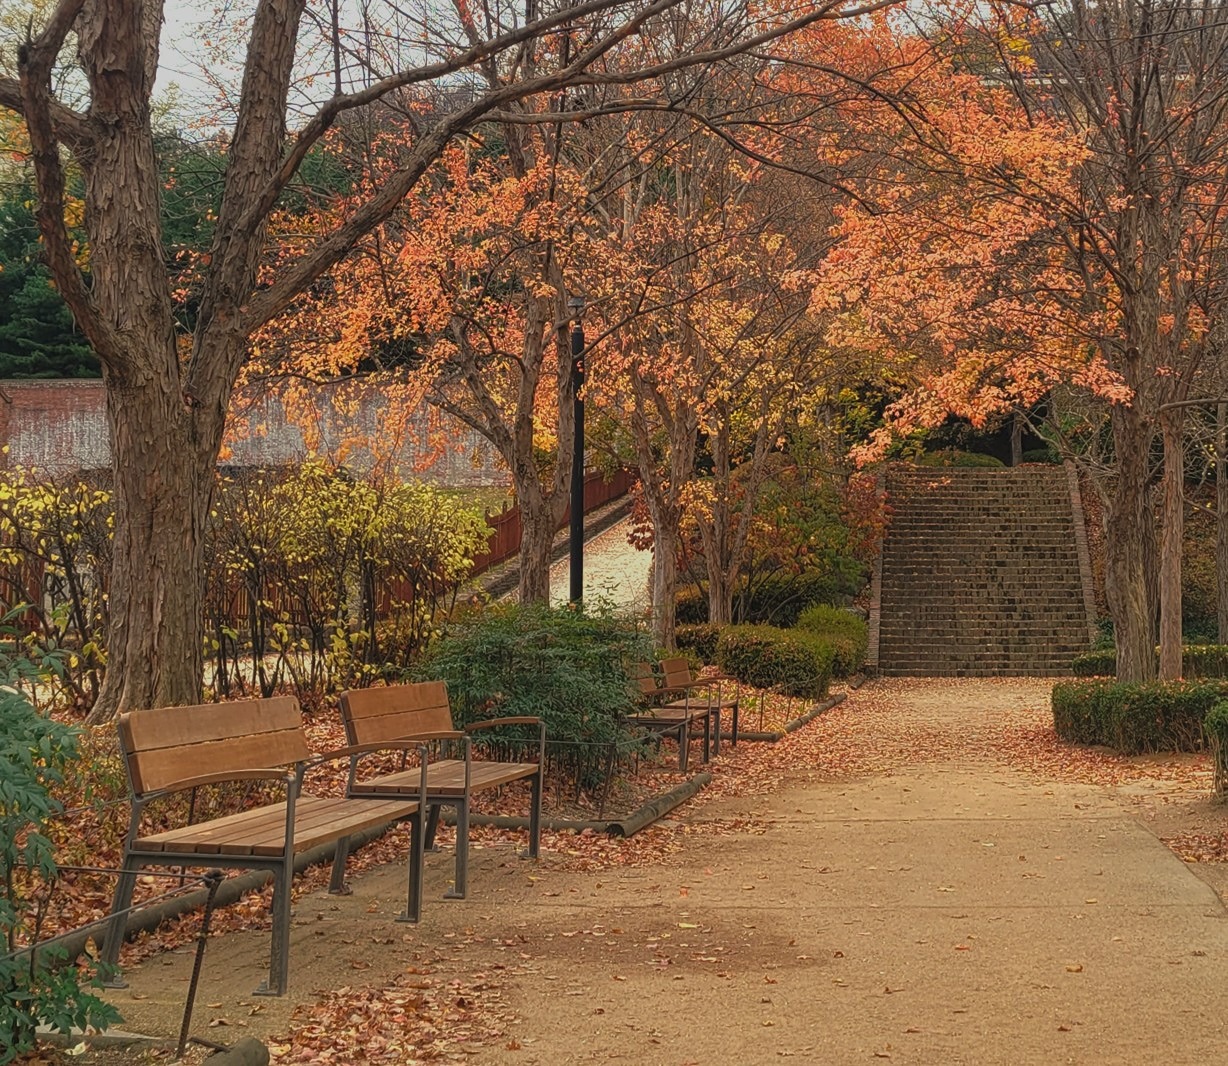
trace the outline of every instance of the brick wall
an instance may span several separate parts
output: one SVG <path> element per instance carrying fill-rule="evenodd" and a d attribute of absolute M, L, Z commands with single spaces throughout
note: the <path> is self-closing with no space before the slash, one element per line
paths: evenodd
<path fill-rule="evenodd" d="M 0 444 L 8 445 L 8 453 L 0 456 L 0 466 L 18 465 L 58 473 L 110 466 L 110 455 L 103 386 L 100 380 L 0 380 Z M 414 475 L 432 483 L 455 486 L 504 484 L 508 476 L 482 438 L 471 429 L 424 406 L 412 415 L 410 431 L 396 450 L 395 464 L 402 475 Z M 238 395 L 235 406 L 244 412 L 244 434 L 231 441 L 227 461 L 239 466 L 275 465 L 300 459 L 305 455 L 304 435 L 273 396 L 248 399 Z M 338 390 L 322 387 L 313 419 L 321 435 L 321 450 L 330 451 L 343 432 L 370 440 L 381 440 L 382 393 L 375 387 L 360 395 L 354 404 L 337 411 Z M 371 466 L 371 455 L 361 445 L 345 452 L 346 464 L 358 470 Z"/>

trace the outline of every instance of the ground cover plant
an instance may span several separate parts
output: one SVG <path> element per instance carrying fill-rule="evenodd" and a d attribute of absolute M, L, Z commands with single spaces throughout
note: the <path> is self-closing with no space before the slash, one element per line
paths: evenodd
<path fill-rule="evenodd" d="M 56 890 L 57 858 L 48 830 L 50 821 L 65 809 L 56 793 L 79 755 L 77 730 L 41 715 L 17 686 L 17 681 L 29 682 L 36 672 L 32 664 L 20 657 L 0 653 L 0 953 L 0 1064 L 34 1047 L 36 1026 L 44 1022 L 63 1034 L 89 1026 L 103 1028 L 119 1019 L 118 1012 L 91 990 L 100 976 L 88 961 L 80 968 L 54 945 L 26 954 L 21 952 L 60 931 L 44 927 L 48 897 Z"/>
<path fill-rule="evenodd" d="M 550 607 L 539 604 L 494 605 L 473 613 L 455 624 L 434 646 L 416 671 L 418 677 L 445 680 L 458 726 L 485 718 L 525 715 L 540 715 L 546 726 L 549 772 L 560 773 L 575 781 L 577 789 L 588 789 L 604 783 L 612 758 L 618 765 L 640 753 L 643 745 L 627 727 L 624 719 L 635 710 L 635 693 L 629 669 L 633 663 L 651 658 L 651 640 L 641 626 L 601 608 Z"/>

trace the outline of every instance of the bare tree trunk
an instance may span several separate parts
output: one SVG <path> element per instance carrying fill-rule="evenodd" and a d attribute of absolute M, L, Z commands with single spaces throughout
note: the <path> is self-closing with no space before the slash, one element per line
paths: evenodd
<path fill-rule="evenodd" d="M 654 515 L 653 593 L 652 631 L 654 639 L 659 647 L 672 650 L 675 646 L 676 613 L 675 606 L 677 583 L 677 551 L 678 545 L 677 522 L 664 518 L 659 522 Z"/>
<path fill-rule="evenodd" d="M 1160 636 L 1159 675 L 1162 680 L 1176 680 L 1182 676 L 1182 595 L 1181 582 L 1184 508 L 1184 416 L 1182 408 L 1170 408 L 1160 414 L 1164 453 L 1164 479 L 1162 541 L 1160 557 Z"/>
<path fill-rule="evenodd" d="M 1217 409 L 1216 466 L 1216 542 L 1217 616 L 1218 641 L 1222 644 L 1228 643 L 1228 403 L 1219 403 Z"/>
<path fill-rule="evenodd" d="M 1114 624 L 1117 653 L 1117 679 L 1124 681 L 1148 680 L 1156 676 L 1154 606 L 1150 596 L 1145 555 L 1154 538 L 1154 520 L 1150 510 L 1147 484 L 1149 448 L 1152 436 L 1145 418 L 1133 407 L 1114 405 L 1111 415 L 1117 464 L 1116 478 L 1106 512 L 1106 597 Z"/>
<path fill-rule="evenodd" d="M 202 585 L 204 532 L 210 502 L 216 447 L 200 446 L 194 439 L 194 413 L 187 410 L 178 394 L 167 390 L 165 379 L 154 376 L 134 387 L 109 384 L 107 410 L 116 461 L 114 468 L 115 507 L 127 520 L 116 524 L 110 598 L 111 623 L 108 635 L 108 660 L 105 681 L 89 720 L 93 723 L 105 722 L 121 709 L 189 704 L 199 701 L 203 669 Z"/>
<path fill-rule="evenodd" d="M 519 602 L 524 603 L 548 603 L 550 596 L 550 554 L 557 522 L 550 509 L 542 505 L 526 507 L 523 499 L 520 505 L 521 528 L 522 532 L 519 559 Z"/>

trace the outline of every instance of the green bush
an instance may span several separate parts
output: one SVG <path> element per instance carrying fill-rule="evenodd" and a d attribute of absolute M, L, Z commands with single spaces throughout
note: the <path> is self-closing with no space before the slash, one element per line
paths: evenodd
<path fill-rule="evenodd" d="M 1057 448 L 1051 444 L 1041 448 L 1023 450 L 1021 458 L 1024 463 L 1061 464 L 1062 460 Z"/>
<path fill-rule="evenodd" d="M 446 681 L 457 726 L 493 717 L 539 715 L 545 723 L 552 769 L 572 775 L 587 788 L 604 772 L 611 744 L 630 751 L 630 739 L 622 719 L 635 709 L 634 687 L 628 671 L 629 664 L 652 659 L 651 641 L 633 625 L 604 610 L 547 607 L 542 605 L 501 604 L 475 611 L 443 636 L 415 672 L 419 677 Z"/>
<path fill-rule="evenodd" d="M 1204 678 L 1228 678 L 1228 646 L 1213 644 L 1191 644 L 1183 648 L 1183 674 L 1187 679 Z"/>
<path fill-rule="evenodd" d="M 864 664 L 868 645 L 868 624 L 850 611 L 826 605 L 814 605 L 800 613 L 796 628 L 823 636 L 832 642 L 835 653 L 833 668 L 834 676 L 841 678 L 849 677 L 858 672 Z"/>
<path fill-rule="evenodd" d="M 63 806 L 50 794 L 78 754 L 76 731 L 41 715 L 20 690 L 39 674 L 31 664 L 5 656 L 0 659 L 0 930 L 4 954 L 0 956 L 0 1063 L 6 1063 L 34 1046 L 36 1026 L 45 1022 L 61 1033 L 88 1026 L 101 1029 L 121 1019 L 115 1008 L 85 989 L 98 986 L 97 977 L 87 968 L 81 972 L 53 947 L 39 950 L 33 960 L 16 953 L 35 937 L 38 900 L 58 871 L 46 828 Z"/>
<path fill-rule="evenodd" d="M 675 644 L 680 651 L 693 651 L 704 664 L 715 663 L 717 645 L 722 627 L 708 623 L 677 625 L 675 632 Z"/>
<path fill-rule="evenodd" d="M 753 578 L 749 583 L 744 583 L 735 591 L 733 606 L 734 617 L 742 624 L 769 624 L 787 628 L 794 626 L 803 610 L 815 605 L 832 605 L 848 603 L 865 582 L 865 572 L 861 564 L 849 557 L 840 557 L 830 570 L 790 573 L 778 572 Z M 681 587 L 675 597 L 676 621 L 680 624 L 705 624 L 709 617 L 707 596 L 697 585 Z"/>
<path fill-rule="evenodd" d="M 1079 677 L 1113 677 L 1116 673 L 1116 650 L 1111 648 L 1088 652 L 1074 657 L 1071 664 L 1072 672 Z"/>
<path fill-rule="evenodd" d="M 1213 782 L 1213 790 L 1215 794 L 1222 797 L 1228 793 L 1228 700 L 1221 700 L 1212 705 L 1204 720 L 1204 729 L 1212 756 L 1214 773 Z"/>
<path fill-rule="evenodd" d="M 926 467 L 985 468 L 1004 468 L 1005 464 L 994 456 L 950 449 L 925 452 L 914 459 L 916 465 Z"/>
<path fill-rule="evenodd" d="M 709 615 L 708 596 L 698 585 L 688 585 L 680 588 L 675 597 L 675 620 L 677 625 L 684 625 L 707 624 Z"/>
<path fill-rule="evenodd" d="M 1213 678 L 1228 678 L 1228 645 L 1202 644 L 1188 644 L 1183 649 L 1183 674 L 1186 679 Z M 1072 662 L 1072 672 L 1077 676 L 1085 677 L 1100 676 L 1113 677 L 1116 672 L 1116 650 L 1110 647 L 1076 656 Z"/>
<path fill-rule="evenodd" d="M 1052 706 L 1055 729 L 1062 739 L 1076 743 L 1106 745 L 1123 754 L 1199 750 L 1203 744 L 1203 723 L 1212 704 L 1228 696 L 1228 681 L 1119 683 L 1111 680 L 1061 682 L 1053 687 Z"/>
<path fill-rule="evenodd" d="M 728 626 L 722 632 L 717 645 L 717 664 L 726 672 L 745 684 L 764 689 L 774 688 L 789 695 L 820 697 L 826 694 L 832 674 L 834 650 L 830 641 L 818 635 L 799 630 L 787 630 L 765 625 Z"/>

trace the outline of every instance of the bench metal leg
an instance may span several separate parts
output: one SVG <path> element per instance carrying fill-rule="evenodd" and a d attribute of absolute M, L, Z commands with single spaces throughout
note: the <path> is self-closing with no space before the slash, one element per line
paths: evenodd
<path fill-rule="evenodd" d="M 105 936 L 101 960 L 112 973 L 105 981 L 106 987 L 123 988 L 128 986 L 118 974 L 118 961 L 127 926 L 128 912 L 132 902 L 139 862 L 126 855 L 113 899 L 111 915 Z"/>
<path fill-rule="evenodd" d="M 712 755 L 712 739 L 711 735 L 712 717 L 710 712 L 704 715 L 703 752 L 703 761 L 706 765 L 711 759 Z"/>
<path fill-rule="evenodd" d="M 719 755 L 721 732 L 721 714 L 719 705 L 708 715 L 712 722 L 712 752 L 714 756 Z"/>
<path fill-rule="evenodd" d="M 285 996 L 288 984 L 288 964 L 291 911 L 291 883 L 293 871 L 293 856 L 291 855 L 274 869 L 274 884 L 271 914 L 273 927 L 270 955 L 270 968 L 268 980 L 255 990 L 254 995 Z"/>
<path fill-rule="evenodd" d="M 338 839 L 334 856 L 330 880 L 329 889 L 330 894 L 349 894 L 350 890 L 345 882 L 345 869 L 349 851 L 349 836 Z"/>
<path fill-rule="evenodd" d="M 458 800 L 456 804 L 455 880 L 452 890 L 445 893 L 445 898 L 454 899 L 465 899 L 467 894 L 467 875 L 469 840 L 469 813 L 467 800 Z"/>
<path fill-rule="evenodd" d="M 529 834 L 528 857 L 535 859 L 539 858 L 540 852 L 541 809 L 542 805 L 543 781 L 543 776 L 540 766 L 538 771 L 531 779 L 531 804 L 529 816 Z"/>
<path fill-rule="evenodd" d="M 411 843 L 408 864 L 408 894 L 406 911 L 397 920 L 402 922 L 417 923 L 420 919 L 423 884 L 424 848 L 425 829 L 423 819 L 423 814 L 420 810 L 410 818 Z"/>
<path fill-rule="evenodd" d="M 441 805 L 436 803 L 429 806 L 429 813 L 425 831 L 425 849 L 431 851 L 437 851 L 435 839 L 440 817 L 440 811 Z"/>

